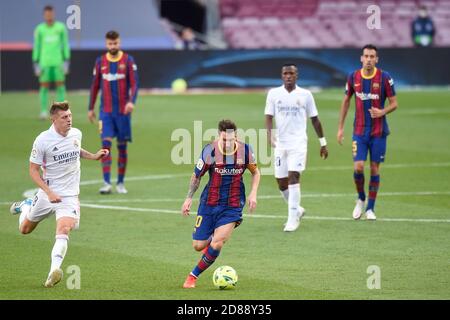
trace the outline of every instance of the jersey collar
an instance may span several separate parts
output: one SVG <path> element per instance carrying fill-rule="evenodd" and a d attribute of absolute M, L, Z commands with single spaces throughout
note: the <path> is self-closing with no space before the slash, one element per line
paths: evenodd
<path fill-rule="evenodd" d="M 123 55 L 123 51 L 119 51 L 119 52 L 116 57 L 112 57 L 109 52 L 106 55 L 108 61 L 113 62 L 117 62 L 121 59 Z"/>
<path fill-rule="evenodd" d="M 375 66 L 374 69 L 373 73 L 369 76 L 365 76 L 363 70 L 363 68 L 361 68 L 360 73 L 361 71 L 361 75 L 363 79 L 372 79 L 374 76 L 375 78 L 375 76 L 377 72 L 377 68 Z"/>

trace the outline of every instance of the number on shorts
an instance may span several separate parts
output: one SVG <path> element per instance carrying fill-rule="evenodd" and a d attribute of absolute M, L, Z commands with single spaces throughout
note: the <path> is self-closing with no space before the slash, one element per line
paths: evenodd
<path fill-rule="evenodd" d="M 278 168 L 281 164 L 281 158 L 280 157 L 276 157 L 275 162 L 275 163 Z"/>
<path fill-rule="evenodd" d="M 102 124 L 102 120 L 99 120 L 98 123 L 98 129 L 100 134 L 102 134 L 103 125 Z"/>
<path fill-rule="evenodd" d="M 357 141 L 353 141 L 352 144 L 352 152 L 354 157 L 356 156 L 357 152 Z"/>
<path fill-rule="evenodd" d="M 197 216 L 195 226 L 196 228 L 200 227 L 202 220 L 202 216 Z"/>

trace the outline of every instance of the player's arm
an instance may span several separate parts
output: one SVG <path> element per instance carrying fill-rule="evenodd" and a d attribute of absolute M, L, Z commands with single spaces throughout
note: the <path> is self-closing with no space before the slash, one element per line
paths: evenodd
<path fill-rule="evenodd" d="M 32 162 L 30 162 L 29 171 L 30 176 L 34 183 L 46 193 L 50 202 L 53 203 L 61 202 L 61 197 L 52 191 L 43 179 L 40 173 L 40 165 Z"/>
<path fill-rule="evenodd" d="M 267 140 L 269 144 L 273 147 L 276 147 L 276 145 L 274 137 L 272 133 L 273 125 L 273 116 L 271 115 L 266 114 L 265 117 L 265 123 L 267 134 Z"/>
<path fill-rule="evenodd" d="M 182 214 L 186 216 L 189 215 L 190 209 L 191 209 L 192 201 L 193 196 L 199 187 L 200 186 L 201 176 L 197 176 L 196 173 L 193 173 L 190 180 L 189 189 L 185 200 L 182 207 Z"/>
<path fill-rule="evenodd" d="M 138 79 L 137 66 L 134 60 L 131 56 L 129 56 L 128 63 L 128 80 L 130 87 L 130 99 L 126 105 L 125 108 L 125 114 L 128 114 L 132 112 L 134 108 L 136 101 L 138 93 L 138 83 L 139 85 Z"/>
<path fill-rule="evenodd" d="M 249 208 L 249 212 L 252 213 L 256 207 L 257 203 L 257 195 L 260 179 L 260 172 L 256 164 L 257 163 L 253 164 L 249 164 L 247 167 L 251 173 L 252 175 L 251 186 L 251 190 L 247 200 Z"/>
<path fill-rule="evenodd" d="M 321 146 L 320 151 L 320 156 L 324 159 L 328 158 L 328 153 L 326 140 L 323 133 L 323 129 L 320 121 L 317 115 L 313 117 L 311 117 L 311 121 L 319 140 Z"/>
<path fill-rule="evenodd" d="M 101 80 L 101 62 L 100 58 L 96 60 L 96 61 L 93 72 L 93 77 L 90 92 L 90 94 L 88 112 L 88 118 L 91 123 L 94 123 L 95 119 L 96 119 L 96 115 L 94 110 L 97 97 L 100 88 Z"/>
<path fill-rule="evenodd" d="M 353 95 L 353 88 L 348 88 L 348 81 L 347 84 L 346 93 L 341 103 L 339 118 L 338 126 L 337 139 L 338 143 L 342 145 L 343 144 L 344 134 L 344 128 L 345 120 L 349 109 L 352 93 Z"/>
<path fill-rule="evenodd" d="M 81 149 L 80 153 L 80 157 L 84 159 L 93 160 L 99 160 L 105 157 L 109 154 L 109 150 L 105 149 L 101 149 L 94 154 L 87 151 L 83 149 Z"/>
<path fill-rule="evenodd" d="M 68 37 L 68 32 L 65 26 L 64 26 L 61 34 L 61 38 L 63 54 L 64 64 L 64 70 L 65 74 L 68 74 L 69 72 L 70 56 L 70 49 Z"/>
<path fill-rule="evenodd" d="M 41 39 L 39 29 L 37 26 L 34 32 L 34 44 L 33 46 L 32 57 L 34 72 L 36 76 L 39 76 L 41 71 L 39 65 L 41 46 Z"/>
<path fill-rule="evenodd" d="M 386 107 L 382 109 L 374 108 L 373 107 L 369 109 L 370 115 L 371 113 L 371 118 L 379 118 L 384 116 L 396 110 L 398 106 L 398 104 L 396 96 L 390 96 L 392 97 L 388 97 L 389 105 Z"/>

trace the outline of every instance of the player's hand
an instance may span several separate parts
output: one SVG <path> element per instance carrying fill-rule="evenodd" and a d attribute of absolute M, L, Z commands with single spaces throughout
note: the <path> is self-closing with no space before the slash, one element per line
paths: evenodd
<path fill-rule="evenodd" d="M 182 206 L 182 213 L 184 216 L 188 216 L 189 215 L 192 203 L 192 198 L 186 198 Z"/>
<path fill-rule="evenodd" d="M 38 63 L 34 63 L 33 65 L 34 73 L 36 77 L 39 77 L 41 73 L 41 71 L 40 67 Z"/>
<path fill-rule="evenodd" d="M 65 62 L 64 60 L 63 66 L 63 70 L 65 75 L 67 75 L 69 72 L 70 67 L 70 63 L 67 59 Z"/>
<path fill-rule="evenodd" d="M 47 193 L 48 198 L 51 203 L 58 203 L 62 201 L 61 197 L 55 193 L 51 191 Z"/>
<path fill-rule="evenodd" d="M 126 115 L 132 113 L 132 112 L 134 108 L 134 104 L 132 102 L 128 102 L 125 107 L 125 113 Z"/>
<path fill-rule="evenodd" d="M 109 152 L 109 150 L 107 149 L 100 149 L 94 156 L 94 160 L 99 160 L 103 158 L 108 156 Z"/>
<path fill-rule="evenodd" d="M 247 200 L 249 208 L 249 213 L 251 213 L 255 210 L 257 203 L 257 199 L 256 194 L 252 193 L 250 193 L 249 197 L 248 195 L 248 200 Z"/>
<path fill-rule="evenodd" d="M 344 131 L 345 130 L 342 129 L 338 130 L 337 136 L 337 140 L 340 145 L 344 144 L 343 143 L 344 137 Z"/>
<path fill-rule="evenodd" d="M 272 148 L 276 148 L 276 138 L 273 136 L 272 136 L 269 138 L 269 142 L 272 147 Z"/>
<path fill-rule="evenodd" d="M 96 116 L 95 111 L 91 110 L 89 111 L 88 112 L 88 118 L 91 123 L 94 123 L 96 118 Z"/>
<path fill-rule="evenodd" d="M 325 159 L 323 160 L 327 159 L 328 155 L 328 151 L 326 146 L 322 146 L 320 149 L 320 154 L 321 158 Z"/>
<path fill-rule="evenodd" d="M 385 113 L 383 109 L 379 109 L 377 108 L 371 107 L 369 110 L 371 117 L 372 118 L 379 118 L 385 115 Z"/>

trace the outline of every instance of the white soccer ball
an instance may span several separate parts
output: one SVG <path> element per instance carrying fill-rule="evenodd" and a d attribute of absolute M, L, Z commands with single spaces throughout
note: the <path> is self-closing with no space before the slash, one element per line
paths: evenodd
<path fill-rule="evenodd" d="M 235 288 L 236 285 L 238 280 L 238 276 L 236 272 L 232 267 L 228 266 L 221 266 L 216 269 L 213 275 L 213 282 L 216 287 L 222 290 L 225 289 L 231 289 Z"/>

